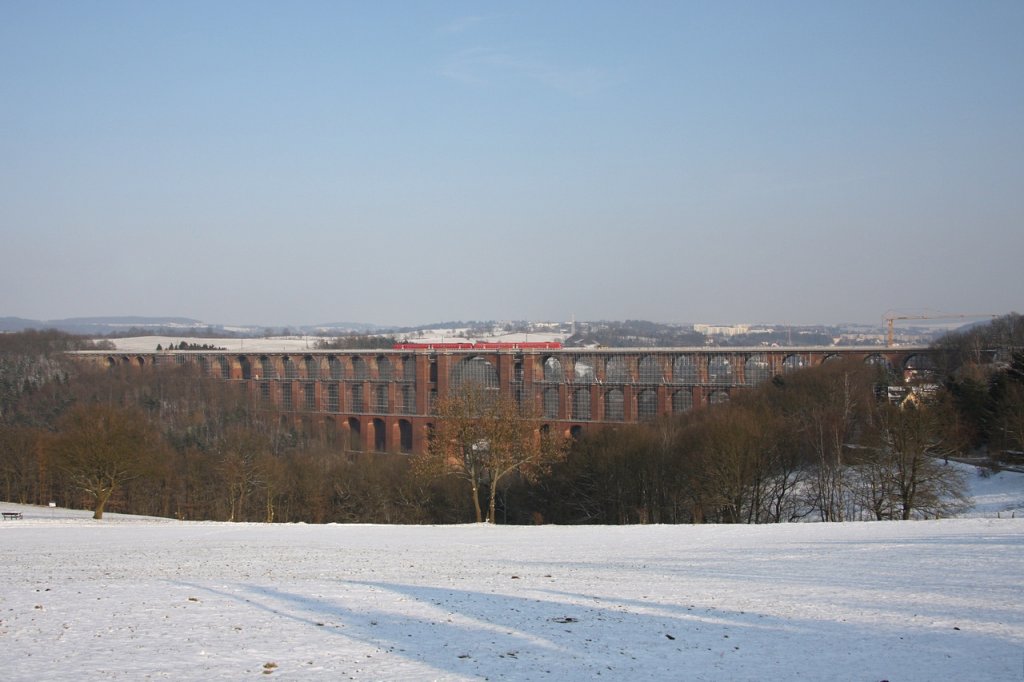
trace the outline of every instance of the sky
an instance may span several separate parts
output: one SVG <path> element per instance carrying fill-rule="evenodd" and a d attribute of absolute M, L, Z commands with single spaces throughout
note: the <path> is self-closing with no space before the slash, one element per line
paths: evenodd
<path fill-rule="evenodd" d="M 967 314 L 1024 311 L 1024 2 L 918 2 L 430 2 L 32 2 L 1 0 L 0 22 L 0 315 L 39 319 L 123 315 L 178 316 L 225 324 L 297 325 L 347 321 L 403 326 L 458 319 L 645 319 L 663 322 L 880 323 L 886 312 Z"/>

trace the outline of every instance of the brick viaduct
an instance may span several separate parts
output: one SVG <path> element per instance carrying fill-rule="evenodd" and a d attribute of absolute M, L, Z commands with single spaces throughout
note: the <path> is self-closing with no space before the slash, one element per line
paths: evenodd
<path fill-rule="evenodd" d="M 293 415 L 297 427 L 307 432 L 319 431 L 346 450 L 415 453 L 423 451 L 433 422 L 432 405 L 460 383 L 472 380 L 534 403 L 541 418 L 538 428 L 574 436 L 605 425 L 638 422 L 728 400 L 731 391 L 755 385 L 782 373 L 844 357 L 885 365 L 907 376 L 930 366 L 927 347 L 899 348 L 792 347 L 788 348 L 691 348 L 495 350 L 309 350 L 302 352 L 161 351 L 149 353 L 84 351 L 77 354 L 111 366 L 125 364 L 142 368 L 172 364 L 196 364 L 209 377 L 246 383 L 263 401 Z"/>

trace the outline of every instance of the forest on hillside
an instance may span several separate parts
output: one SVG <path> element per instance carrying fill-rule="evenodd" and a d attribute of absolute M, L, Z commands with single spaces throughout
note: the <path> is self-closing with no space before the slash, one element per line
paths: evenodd
<path fill-rule="evenodd" d="M 935 369 L 914 386 L 881 367 L 838 361 L 781 375 L 753 389 L 735 393 L 729 402 L 642 424 L 607 428 L 567 444 L 539 467 L 516 465 L 493 486 L 493 521 L 504 523 L 777 523 L 810 518 L 828 521 L 923 518 L 950 515 L 964 508 L 964 480 L 946 461 L 954 457 L 983 457 L 991 468 L 1021 463 L 1024 451 L 1024 326 L 1016 313 L 975 329 L 942 337 L 934 346 Z M 47 504 L 188 519 L 291 522 L 454 523 L 472 521 L 487 496 L 455 468 L 476 465 L 476 484 L 492 481 L 488 461 L 458 461 L 438 446 L 446 467 L 422 466 L 415 456 L 343 451 L 329 433 L 303 432 L 292 417 L 256 404 L 245 385 L 205 379 L 188 366 L 139 371 L 130 367 L 96 368 L 74 361 L 65 351 L 90 347 L 89 341 L 55 331 L 0 334 L 0 498 L 14 503 Z"/>

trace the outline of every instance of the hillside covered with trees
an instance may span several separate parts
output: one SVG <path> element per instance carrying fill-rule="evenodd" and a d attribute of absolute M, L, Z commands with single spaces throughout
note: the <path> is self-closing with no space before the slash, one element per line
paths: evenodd
<path fill-rule="evenodd" d="M 514 447 L 506 460 L 517 462 L 494 486 L 486 466 L 471 480 L 403 455 L 343 452 L 327 433 L 303 433 L 290 417 L 258 405 L 242 384 L 203 379 L 186 366 L 140 372 L 130 367 L 96 368 L 75 362 L 64 351 L 88 347 L 85 340 L 56 332 L 0 334 L 0 498 L 14 503 L 47 504 L 190 519 L 303 522 L 447 523 L 473 521 L 486 506 L 489 518 L 500 523 L 770 523 L 809 519 L 832 521 L 921 518 L 949 515 L 964 507 L 964 482 L 946 459 L 965 456 L 982 457 L 993 467 L 1021 463 L 1024 452 L 1024 328 L 1020 315 L 1011 315 L 970 331 L 947 336 L 935 344 L 935 369 L 911 387 L 881 367 L 839 361 L 786 374 L 748 391 L 734 393 L 730 402 L 639 425 L 606 429 L 545 454 L 542 465 L 522 466 Z"/>

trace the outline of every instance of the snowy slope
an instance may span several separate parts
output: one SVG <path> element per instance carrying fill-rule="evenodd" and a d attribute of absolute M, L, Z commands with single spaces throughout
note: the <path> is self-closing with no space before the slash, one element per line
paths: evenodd
<path fill-rule="evenodd" d="M 762 526 L 508 527 L 309 526 L 181 522 L 110 515 L 98 523 L 83 512 L 0 505 L 25 511 L 25 520 L 0 522 L 0 663 L 7 680 L 158 679 L 244 679 L 258 675 L 288 679 L 478 679 L 897 680 L 1020 680 L 1024 663 L 1024 519 L 969 519 L 942 521 Z"/>
<path fill-rule="evenodd" d="M 1011 517 L 1024 518 L 1024 474 L 1013 471 L 1004 471 L 989 473 L 970 465 L 955 465 L 964 471 L 974 506 L 965 516 L 974 517 Z"/>

